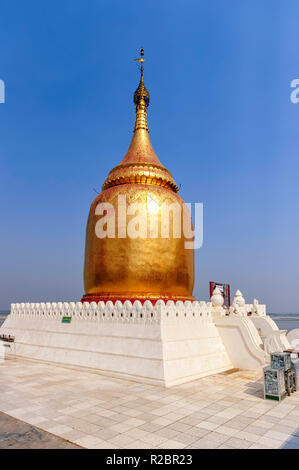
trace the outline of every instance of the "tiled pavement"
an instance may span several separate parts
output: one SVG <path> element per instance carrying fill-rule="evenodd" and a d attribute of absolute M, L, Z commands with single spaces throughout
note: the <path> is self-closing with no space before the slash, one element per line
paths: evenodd
<path fill-rule="evenodd" d="M 75 369 L 17 359 L 0 363 L 0 411 L 54 435 L 86 448 L 109 449 L 125 448 L 134 449 L 143 448 L 147 449 L 160 448 L 172 449 L 195 448 L 299 448 L 299 391 L 279 403 L 262 399 L 262 390 L 261 373 L 238 371 L 210 376 L 191 383 L 177 386 L 169 389 L 106 377 L 92 371 Z"/>

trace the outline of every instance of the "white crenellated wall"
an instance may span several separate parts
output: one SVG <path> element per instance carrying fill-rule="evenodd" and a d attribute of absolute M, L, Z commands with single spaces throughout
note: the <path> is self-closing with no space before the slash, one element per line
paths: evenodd
<path fill-rule="evenodd" d="M 143 305 L 138 301 L 116 302 L 114 306 L 111 301 L 95 303 L 30 303 L 12 304 L 11 313 L 2 326 L 1 333 L 15 335 L 15 355 L 33 359 L 92 368 L 106 374 L 140 381 L 160 384 L 168 386 L 189 381 L 207 375 L 227 370 L 232 366 L 221 339 L 212 319 L 212 304 L 203 302 L 177 302 L 158 300 L 154 306 L 148 299 Z M 64 316 L 72 317 L 71 323 L 61 323 Z"/>

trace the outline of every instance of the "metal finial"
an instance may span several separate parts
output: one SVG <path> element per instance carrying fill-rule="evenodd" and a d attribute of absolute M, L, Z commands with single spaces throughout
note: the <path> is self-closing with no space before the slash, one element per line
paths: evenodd
<path fill-rule="evenodd" d="M 140 58 L 138 59 L 133 59 L 137 62 L 140 62 L 141 64 L 141 69 L 140 67 L 141 72 L 141 76 L 143 76 L 143 69 L 144 71 L 143 64 L 144 60 L 145 62 L 144 54 L 144 50 L 145 49 L 141 48 L 140 53 Z"/>
<path fill-rule="evenodd" d="M 145 106 L 148 107 L 150 99 L 150 96 L 144 84 L 143 75 L 143 62 L 145 61 L 143 48 L 141 48 L 140 53 L 140 58 L 134 60 L 141 63 L 141 76 L 139 85 L 137 89 L 134 94 L 134 101 L 135 107 L 137 107 L 140 101 L 144 99 Z"/>

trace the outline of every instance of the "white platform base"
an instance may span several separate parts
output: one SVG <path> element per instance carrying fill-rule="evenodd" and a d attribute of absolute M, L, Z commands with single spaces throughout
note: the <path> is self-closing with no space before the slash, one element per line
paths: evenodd
<path fill-rule="evenodd" d="M 15 355 L 36 360 L 95 369 L 104 374 L 136 381 L 162 385 L 167 387 L 191 381 L 201 377 L 227 370 L 233 367 L 211 315 L 212 307 L 210 303 L 200 302 L 169 302 L 165 305 L 163 301 L 158 301 L 154 307 L 149 300 L 143 306 L 137 300 L 133 305 L 128 300 L 123 304 L 118 301 L 114 306 L 112 302 L 86 303 L 12 304 L 11 313 L 0 329 L 1 334 L 9 334 L 15 336 Z M 64 316 L 71 317 L 71 323 L 62 323 Z"/>

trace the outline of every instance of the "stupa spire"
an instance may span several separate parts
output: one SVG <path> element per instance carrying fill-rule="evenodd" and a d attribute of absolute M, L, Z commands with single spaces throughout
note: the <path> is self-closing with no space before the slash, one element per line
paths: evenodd
<path fill-rule="evenodd" d="M 150 140 L 147 119 L 147 110 L 150 100 L 150 95 L 144 84 L 144 50 L 140 49 L 140 58 L 134 60 L 141 63 L 140 72 L 140 82 L 133 96 L 133 100 L 136 111 L 136 117 L 133 136 L 127 152 L 120 164 L 112 169 L 104 183 L 103 190 L 121 184 L 133 184 L 131 183 L 157 185 L 166 187 L 177 193 L 178 188 L 169 171 L 162 165 L 153 148 Z"/>

